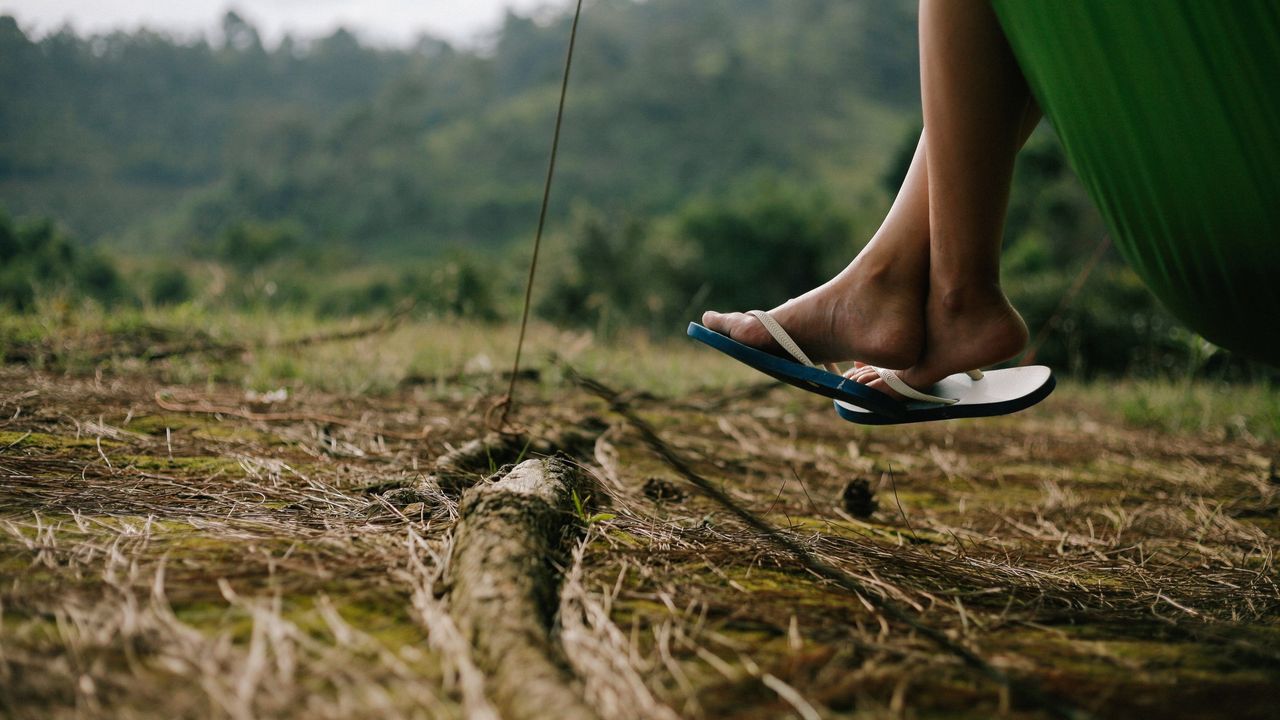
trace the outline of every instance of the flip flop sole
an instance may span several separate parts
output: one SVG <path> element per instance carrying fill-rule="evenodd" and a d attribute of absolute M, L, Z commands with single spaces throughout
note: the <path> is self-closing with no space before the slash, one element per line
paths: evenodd
<path fill-rule="evenodd" d="M 688 330 L 689 336 L 757 370 L 798 388 L 866 409 L 883 420 L 882 424 L 903 421 L 906 405 L 879 391 L 837 374 L 779 357 L 746 345 L 696 323 L 689 323 Z"/>
<path fill-rule="evenodd" d="M 952 419 L 995 416 L 1013 413 L 1031 407 L 1048 397 L 1057 384 L 1049 368 L 1041 365 L 985 371 L 984 378 L 975 382 L 962 373 L 949 376 L 925 392 L 946 397 L 959 398 L 959 402 L 947 405 L 908 401 L 904 403 L 905 413 L 897 418 L 865 410 L 861 407 L 836 399 L 835 408 L 840 417 L 851 422 L 868 425 L 888 425 Z"/>

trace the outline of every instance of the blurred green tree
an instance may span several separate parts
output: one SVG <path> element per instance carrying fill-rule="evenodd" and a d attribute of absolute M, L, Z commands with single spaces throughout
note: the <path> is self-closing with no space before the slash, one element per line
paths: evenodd
<path fill-rule="evenodd" d="M 106 304 L 134 300 L 115 265 L 108 257 L 99 252 L 84 253 L 72 239 L 51 219 L 40 218 L 15 224 L 6 212 L 0 209 L 0 304 L 19 311 L 32 310 L 38 292 L 68 292 L 85 295 Z"/>
<path fill-rule="evenodd" d="M 677 216 L 677 236 L 692 247 L 693 261 L 681 269 L 681 288 L 690 295 L 703 294 L 709 307 L 739 309 L 774 305 L 825 282 L 835 269 L 852 258 L 858 249 L 851 236 L 851 221 L 823 192 L 806 189 L 772 179 L 764 179 L 745 183 L 726 201 L 697 201 L 685 207 Z"/>

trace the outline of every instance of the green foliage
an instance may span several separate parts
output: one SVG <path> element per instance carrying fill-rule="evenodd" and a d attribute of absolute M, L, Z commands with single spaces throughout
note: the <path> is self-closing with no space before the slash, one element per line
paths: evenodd
<path fill-rule="evenodd" d="M 725 308 L 749 308 L 764 302 L 779 302 L 818 285 L 830 277 L 832 270 L 853 257 L 857 249 L 852 237 L 850 219 L 823 194 L 768 180 L 749 184 L 725 202 L 694 202 L 677 214 L 677 236 L 693 250 L 693 262 L 683 269 L 683 289 L 704 295 L 709 306 Z"/>
<path fill-rule="evenodd" d="M 635 218 L 611 219 L 596 210 L 580 210 L 575 218 L 574 229 L 560 253 L 551 253 L 546 264 L 546 288 L 539 295 L 539 311 L 544 316 L 565 324 L 591 327 L 605 335 L 623 327 L 640 324 L 655 330 L 671 320 L 681 294 L 676 284 L 676 260 L 649 225 Z"/>
<path fill-rule="evenodd" d="M 585 501 L 579 498 L 576 490 L 571 490 L 572 499 L 574 506 L 576 515 L 581 522 L 588 526 L 598 523 L 614 519 L 617 514 L 605 513 L 590 513 L 586 504 L 590 502 L 590 496 L 588 495 Z"/>
<path fill-rule="evenodd" d="M 0 270 L 0 304 L 21 311 L 34 307 L 35 295 L 34 289 L 28 278 L 24 277 L 21 272 L 15 271 L 8 266 Z"/>
<path fill-rule="evenodd" d="M 310 45 L 304 55 L 290 42 L 268 52 L 258 42 L 256 30 L 232 12 L 223 20 L 224 42 L 219 48 L 204 40 L 180 40 L 145 30 L 80 38 L 68 28 L 38 40 L 26 36 L 12 17 L 0 17 L 0 128 L 0 187 L 4 187 L 6 204 L 19 213 L 56 216 L 87 240 L 137 227 L 169 210 L 179 198 L 224 178 L 235 139 L 263 118 L 286 117 L 291 114 L 330 118 L 342 107 L 371 98 L 383 83 L 411 63 L 412 54 L 361 46 L 344 31 Z"/>
<path fill-rule="evenodd" d="M 580 210 L 563 254 L 549 261 L 547 288 L 542 292 L 539 309 L 544 316 L 559 322 L 587 326 L 606 333 L 637 324 L 661 335 L 680 328 L 698 309 L 707 307 L 740 308 L 781 300 L 821 283 L 855 252 L 849 219 L 822 194 L 770 178 L 741 183 L 723 200 L 707 198 L 691 201 L 671 216 L 649 223 L 634 218 L 610 219 L 598 210 Z"/>
<path fill-rule="evenodd" d="M 85 252 L 50 219 L 36 219 L 15 225 L 6 213 L 0 210 L 0 305 L 19 311 L 32 310 L 39 292 L 69 292 L 81 294 L 107 304 L 130 300 L 131 295 L 114 263 L 98 252 Z"/>
<path fill-rule="evenodd" d="M 462 51 L 430 38 L 407 50 L 368 47 L 344 30 L 305 46 L 290 41 L 265 49 L 256 28 L 235 13 L 226 14 L 218 41 L 176 39 L 146 31 L 82 38 L 67 30 L 38 40 L 26 36 L 11 17 L 0 23 L 0 128 L 0 185 L 15 211 L 56 216 L 90 241 L 107 234 L 171 248 L 178 239 L 197 249 L 215 243 L 244 218 L 296 221 L 301 242 L 398 249 L 498 243 L 525 233 L 537 210 L 569 19 L 564 13 L 544 23 L 510 14 L 490 51 Z M 915 98 L 914 4 L 905 0 L 751 0 L 613 0 L 593 4 L 577 58 L 552 218 L 565 218 L 573 197 L 612 211 L 617 205 L 643 216 L 672 212 L 692 196 L 713 194 L 763 166 L 795 177 L 838 176 L 842 185 L 868 185 L 857 160 L 879 156 L 882 142 L 868 127 L 905 113 Z"/>
<path fill-rule="evenodd" d="M 1081 262 L 1091 253 L 1106 232 L 1103 220 L 1070 170 L 1060 144 L 1050 128 L 1046 124 L 1029 138 L 1018 158 L 1005 228 L 1005 247 L 1008 252 L 1029 236 L 1034 236 L 1043 262 L 1058 269 Z"/>
<path fill-rule="evenodd" d="M 150 276 L 148 287 L 148 296 L 151 302 L 157 306 L 177 305 L 186 302 L 192 298 L 193 292 L 191 281 L 187 273 L 179 267 L 168 266 L 159 269 Z"/>
<path fill-rule="evenodd" d="M 1022 235 L 1005 249 L 1001 260 L 1005 277 L 1020 277 L 1030 274 L 1051 272 L 1054 268 L 1052 248 L 1044 234 L 1034 229 Z"/>
<path fill-rule="evenodd" d="M 385 311 L 409 303 L 426 312 L 439 316 L 472 319 L 490 323 L 501 318 L 504 299 L 497 289 L 497 283 L 508 268 L 488 261 L 478 254 L 459 250 L 398 270 L 383 269 L 374 273 L 372 278 L 334 287 L 315 287 L 307 301 L 322 316 L 338 316 Z"/>
<path fill-rule="evenodd" d="M 298 247 L 300 230 L 296 222 L 283 221 L 271 223 L 252 221 L 240 221 L 229 226 L 223 233 L 213 252 L 216 258 L 242 272 L 251 270 L 288 255 Z"/>
<path fill-rule="evenodd" d="M 128 298 L 130 293 L 115 265 L 105 256 L 99 253 L 92 253 L 82 258 L 75 272 L 76 280 L 88 296 L 104 302 L 109 305 Z"/>
<path fill-rule="evenodd" d="M 915 123 L 903 134 L 900 142 L 881 177 L 881 186 L 887 195 L 896 196 L 908 172 L 918 146 L 923 129 L 923 124 Z"/>

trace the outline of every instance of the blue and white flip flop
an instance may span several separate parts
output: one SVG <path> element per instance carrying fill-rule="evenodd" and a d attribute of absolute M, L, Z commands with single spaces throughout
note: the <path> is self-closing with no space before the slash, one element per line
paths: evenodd
<path fill-rule="evenodd" d="M 836 365 L 816 366 L 777 322 L 766 311 L 748 311 L 795 360 L 789 360 L 746 345 L 696 323 L 689 323 L 688 335 L 760 371 L 801 389 L 833 398 L 838 414 L 846 420 L 860 424 L 885 425 L 971 417 L 983 417 L 1013 413 L 1036 404 L 1049 395 L 1055 387 L 1055 381 L 1048 367 L 1032 366 L 982 372 L 976 370 L 949 376 L 932 387 L 933 394 L 919 391 L 903 382 L 892 369 L 873 368 L 887 384 L 907 400 L 900 400 L 844 376 Z"/>
<path fill-rule="evenodd" d="M 687 332 L 689 336 L 714 348 L 753 368 L 801 389 L 855 405 L 888 418 L 902 417 L 906 407 L 896 399 L 842 375 L 838 367 L 832 364 L 820 367 L 813 363 L 794 341 L 767 312 L 754 310 L 747 313 L 756 317 L 770 334 L 795 360 L 786 359 L 746 345 L 696 323 L 690 323 Z"/>
<path fill-rule="evenodd" d="M 921 392 L 902 381 L 894 370 L 872 367 L 887 384 L 907 400 L 898 401 L 903 410 L 899 416 L 891 417 L 839 399 L 835 400 L 835 408 L 840 417 L 851 422 L 870 425 L 886 425 L 951 419 L 995 416 L 1013 413 L 1035 405 L 1047 397 L 1054 389 L 1056 382 L 1049 368 L 1044 366 L 1026 366 L 984 372 L 979 370 L 948 376 L 930 388 L 930 393 Z"/>

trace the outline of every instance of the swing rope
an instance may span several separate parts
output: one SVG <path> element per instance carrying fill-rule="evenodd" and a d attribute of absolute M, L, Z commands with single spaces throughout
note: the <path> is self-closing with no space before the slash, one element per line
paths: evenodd
<path fill-rule="evenodd" d="M 524 296 L 521 323 L 507 392 L 498 402 L 497 407 L 503 408 L 497 425 L 501 429 L 507 426 L 509 416 L 514 404 L 513 400 L 531 307 L 532 294 L 555 168 L 568 85 L 582 5 L 582 0 L 577 0 L 569 38 L 549 160 Z"/>

